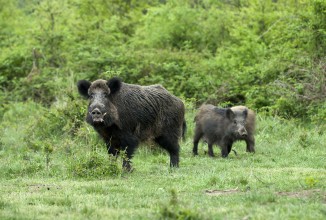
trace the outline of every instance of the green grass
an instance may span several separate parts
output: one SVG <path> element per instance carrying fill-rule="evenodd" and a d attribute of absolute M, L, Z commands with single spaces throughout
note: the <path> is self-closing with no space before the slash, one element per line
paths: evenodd
<path fill-rule="evenodd" d="M 5 116 L 1 124 L 0 161 L 0 219 L 157 219 L 326 219 L 326 135 L 324 126 L 304 125 L 295 121 L 263 116 L 258 117 L 258 127 L 256 137 L 256 154 L 245 153 L 245 144 L 239 141 L 234 147 L 239 155 L 231 154 L 228 159 L 221 159 L 218 147 L 214 148 L 217 156 L 212 159 L 206 154 L 207 146 L 202 142 L 199 147 L 199 156 L 192 157 L 193 111 L 187 111 L 188 130 L 186 140 L 181 142 L 180 169 L 169 169 L 168 154 L 149 143 L 141 144 L 133 159 L 134 172 L 130 173 L 123 172 L 121 168 L 121 157 L 116 160 L 107 155 L 103 144 L 89 126 L 84 123 L 73 136 L 58 132 L 48 138 L 37 139 L 38 147 L 30 147 L 36 137 L 30 135 L 29 129 L 36 121 L 29 117 L 35 109 L 42 111 L 38 106 L 25 107 L 18 105 Z M 17 113 L 23 116 L 21 120 L 8 117 Z M 40 129 L 48 132 L 46 125 Z M 38 130 L 31 132 L 37 134 Z"/>

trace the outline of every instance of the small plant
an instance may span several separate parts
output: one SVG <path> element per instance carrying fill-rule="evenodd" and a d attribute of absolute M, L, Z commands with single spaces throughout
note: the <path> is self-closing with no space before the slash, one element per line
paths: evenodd
<path fill-rule="evenodd" d="M 309 140 L 309 137 L 307 132 L 305 130 L 301 135 L 300 133 L 299 139 L 299 143 L 301 147 L 306 148 L 310 146 L 311 144 Z"/>
<path fill-rule="evenodd" d="M 241 179 L 240 177 L 239 183 L 244 186 L 248 186 L 249 182 L 247 181 L 249 180 L 244 177 L 242 177 Z"/>
<path fill-rule="evenodd" d="M 174 205 L 178 205 L 178 202 L 177 193 L 175 189 L 171 189 L 170 194 L 171 192 L 170 205 L 176 206 Z"/>
<path fill-rule="evenodd" d="M 306 177 L 305 180 L 305 184 L 308 188 L 312 188 L 319 182 L 316 178 L 309 176 L 310 177 Z"/>
<path fill-rule="evenodd" d="M 188 220 L 203 219 L 199 214 L 195 212 L 191 209 L 186 208 L 180 205 L 180 201 L 178 200 L 177 193 L 175 189 L 171 189 L 170 192 L 170 199 L 169 204 L 165 205 L 162 205 L 161 209 L 160 207 L 160 219 L 178 219 L 182 220 L 186 219 Z"/>
<path fill-rule="evenodd" d="M 215 177 L 211 177 L 209 180 L 208 185 L 210 186 L 214 186 L 220 182 L 220 179 L 218 177 L 214 176 Z"/>
<path fill-rule="evenodd" d="M 44 152 L 46 156 L 46 166 L 48 170 L 49 168 L 50 160 L 50 156 L 52 153 L 54 149 L 53 148 L 52 144 L 51 144 L 48 142 L 46 142 L 43 147 Z"/>
<path fill-rule="evenodd" d="M 50 157 L 54 150 L 53 145 L 50 140 L 42 140 L 44 141 L 36 140 L 30 140 L 27 138 L 25 138 L 25 140 L 28 144 L 28 148 L 34 151 L 34 152 L 43 151 L 45 155 L 45 162 L 47 169 L 49 169 L 51 157 Z"/>
<path fill-rule="evenodd" d="M 0 198 L 0 210 L 4 210 L 6 207 L 7 206 L 9 205 L 5 202 L 4 202 L 3 198 Z"/>

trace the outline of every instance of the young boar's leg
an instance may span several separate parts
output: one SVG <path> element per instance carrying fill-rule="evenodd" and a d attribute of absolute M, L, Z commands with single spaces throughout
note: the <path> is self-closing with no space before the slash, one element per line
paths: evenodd
<path fill-rule="evenodd" d="M 232 144 L 228 144 L 227 148 L 228 150 L 228 155 L 230 153 L 232 148 Z"/>
<path fill-rule="evenodd" d="M 178 139 L 174 140 L 171 139 L 164 136 L 160 136 L 160 137 L 155 138 L 155 142 L 157 143 L 163 148 L 169 152 L 170 156 L 170 166 L 173 167 L 178 167 L 179 165 L 179 148 Z"/>
<path fill-rule="evenodd" d="M 213 144 L 212 143 L 208 143 L 208 154 L 210 157 L 214 157 L 213 146 Z"/>
<path fill-rule="evenodd" d="M 228 148 L 226 145 L 222 147 L 222 151 L 221 152 L 223 158 L 226 158 L 228 155 Z"/>
<path fill-rule="evenodd" d="M 254 149 L 255 144 L 255 140 L 253 136 L 248 136 L 248 138 L 244 141 L 246 141 L 247 149 L 246 151 L 249 152 L 255 152 L 255 147 Z"/>
<path fill-rule="evenodd" d="M 222 150 L 221 153 L 223 158 L 229 157 L 228 156 L 232 148 L 232 144 L 234 144 L 230 141 L 226 141 L 226 143 L 225 141 L 222 147 L 221 146 Z"/>
<path fill-rule="evenodd" d="M 203 135 L 204 134 L 196 129 L 193 143 L 194 144 L 193 149 L 193 153 L 194 155 L 198 155 L 198 145 L 199 141 Z"/>

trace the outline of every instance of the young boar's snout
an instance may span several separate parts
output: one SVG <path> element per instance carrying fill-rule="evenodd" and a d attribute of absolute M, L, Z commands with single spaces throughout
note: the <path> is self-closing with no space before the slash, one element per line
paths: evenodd
<path fill-rule="evenodd" d="M 242 137 L 246 137 L 248 134 L 246 129 L 244 128 L 246 127 L 241 127 L 241 129 L 240 127 L 238 131 L 240 136 Z"/>

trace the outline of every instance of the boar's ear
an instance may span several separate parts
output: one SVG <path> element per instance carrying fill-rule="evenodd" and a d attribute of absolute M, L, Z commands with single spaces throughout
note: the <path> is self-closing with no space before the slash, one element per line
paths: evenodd
<path fill-rule="evenodd" d="M 229 120 L 233 120 L 235 117 L 235 115 L 233 111 L 229 108 L 227 108 L 226 112 L 226 116 Z"/>
<path fill-rule="evenodd" d="M 108 80 L 107 84 L 110 89 L 111 94 L 113 94 L 118 91 L 121 87 L 122 82 L 120 78 L 116 77 L 111 78 L 110 80 Z"/>
<path fill-rule="evenodd" d="M 79 80 L 77 84 L 79 94 L 84 97 L 87 98 L 89 97 L 88 92 L 89 87 L 91 86 L 91 82 L 90 82 L 86 80 Z"/>
<path fill-rule="evenodd" d="M 248 112 L 248 110 L 246 108 L 243 112 L 244 116 L 244 118 L 247 118 Z"/>

